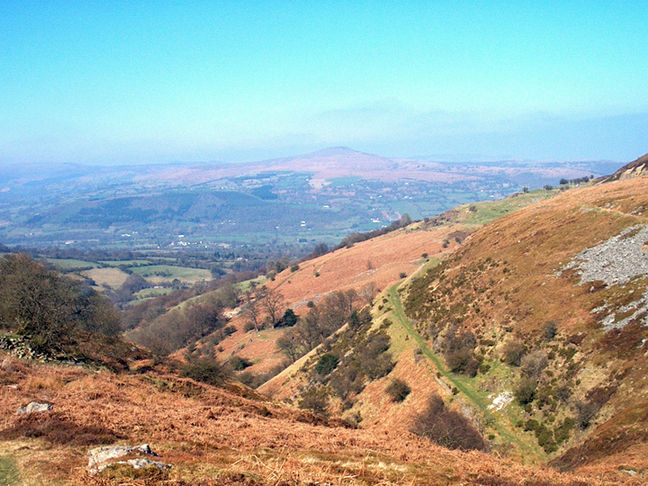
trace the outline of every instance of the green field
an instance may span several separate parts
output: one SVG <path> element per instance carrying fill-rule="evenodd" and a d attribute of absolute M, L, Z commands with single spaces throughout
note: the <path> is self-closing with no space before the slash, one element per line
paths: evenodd
<path fill-rule="evenodd" d="M 133 259 L 131 260 L 100 260 L 99 263 L 109 266 L 135 266 L 148 265 L 151 263 L 149 260 L 139 259 Z"/>
<path fill-rule="evenodd" d="M 176 279 L 188 283 L 195 283 L 202 280 L 211 280 L 212 276 L 209 270 L 204 269 L 166 265 L 147 265 L 149 266 L 131 267 L 132 272 L 140 275 L 152 283 L 156 283 L 167 282 Z"/>
<path fill-rule="evenodd" d="M 99 285 L 109 287 L 113 289 L 117 289 L 125 282 L 128 277 L 128 274 L 117 268 L 111 267 L 105 268 L 95 268 L 81 272 L 79 273 L 83 276 L 91 279 Z"/>
<path fill-rule="evenodd" d="M 62 271 L 72 271 L 85 269 L 96 268 L 100 267 L 99 263 L 87 261 L 75 259 L 65 259 L 47 258 L 46 261 L 54 266 L 58 269 Z"/>
<path fill-rule="evenodd" d="M 240 282 L 234 285 L 239 292 L 246 292 L 250 287 L 253 282 L 257 286 L 263 285 L 267 280 L 266 276 L 262 275 L 253 279 Z"/>
<path fill-rule="evenodd" d="M 137 300 L 142 300 L 159 296 L 163 295 L 167 295 L 173 291 L 173 289 L 166 287 L 159 288 L 147 288 L 135 293 L 133 297 Z"/>
<path fill-rule="evenodd" d="M 463 222 L 469 224 L 484 225 L 500 217 L 539 201 L 550 198 L 556 195 L 560 191 L 557 189 L 549 190 L 539 189 L 538 190 L 530 191 L 526 193 L 520 193 L 500 200 L 492 201 L 485 201 L 470 205 L 472 209 Z M 463 206 L 458 209 L 466 208 Z"/>

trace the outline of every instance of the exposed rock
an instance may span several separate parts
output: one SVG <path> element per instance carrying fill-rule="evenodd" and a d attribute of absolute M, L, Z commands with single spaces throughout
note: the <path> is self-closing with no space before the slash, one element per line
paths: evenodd
<path fill-rule="evenodd" d="M 623 285 L 637 278 L 645 278 L 648 274 L 648 253 L 644 250 L 648 237 L 648 225 L 636 225 L 626 229 L 619 234 L 596 246 L 585 250 L 580 253 L 566 266 L 561 270 L 576 269 L 580 276 L 581 284 L 596 282 L 606 286 Z M 634 320 L 641 319 L 648 325 L 648 290 L 642 294 L 638 293 L 635 300 L 619 308 L 609 307 L 605 304 L 592 310 L 592 314 L 602 314 L 601 321 L 606 331 L 622 328 Z"/>
<path fill-rule="evenodd" d="M 171 466 L 162 462 L 153 460 L 145 456 L 156 457 L 158 455 L 152 452 L 148 444 L 143 444 L 138 446 L 119 445 L 115 446 L 105 446 L 91 449 L 88 454 L 89 456 L 88 467 L 91 474 L 95 474 L 100 472 L 112 465 L 119 464 L 126 464 L 131 466 L 135 469 L 140 469 L 148 467 L 154 467 L 161 470 L 169 470 Z M 133 455 L 141 457 L 118 460 L 118 459 Z"/>
<path fill-rule="evenodd" d="M 609 182 L 628 179 L 648 175 L 648 154 L 647 154 L 624 166 L 612 175 L 601 179 L 601 182 Z"/>
<path fill-rule="evenodd" d="M 499 394 L 493 399 L 492 403 L 488 408 L 492 410 L 499 411 L 509 405 L 513 400 L 513 394 L 509 391 L 504 391 Z M 493 397 L 491 395 L 489 398 Z"/>
<path fill-rule="evenodd" d="M 18 414 L 39 413 L 48 411 L 53 409 L 53 405 L 50 403 L 31 402 L 26 406 L 22 406 L 18 408 L 17 413 Z"/>
<path fill-rule="evenodd" d="M 626 229 L 619 234 L 596 246 L 585 250 L 578 254 L 563 270 L 574 268 L 578 270 L 581 278 L 581 283 L 599 281 L 603 282 L 608 286 L 626 283 L 636 277 L 648 274 L 648 253 L 643 250 L 643 246 L 648 240 L 648 225 L 636 225 Z"/>

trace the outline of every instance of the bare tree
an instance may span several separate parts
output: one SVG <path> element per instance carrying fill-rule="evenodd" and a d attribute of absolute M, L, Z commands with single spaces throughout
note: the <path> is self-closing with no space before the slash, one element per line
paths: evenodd
<path fill-rule="evenodd" d="M 265 288 L 265 291 L 262 293 L 261 300 L 266 311 L 267 311 L 270 322 L 273 328 L 278 321 L 282 313 L 283 307 L 283 295 L 279 291 Z"/>
<path fill-rule="evenodd" d="M 379 289 L 374 281 L 371 281 L 363 286 L 360 291 L 358 295 L 364 305 L 370 304 L 373 300 L 375 296 L 379 293 Z"/>
<path fill-rule="evenodd" d="M 300 354 L 299 346 L 294 336 L 289 333 L 280 337 L 277 341 L 277 346 L 290 360 L 292 362 L 296 361 Z"/>
<path fill-rule="evenodd" d="M 259 329 L 259 307 L 257 303 L 250 290 L 246 291 L 247 302 L 243 308 L 243 313 L 254 326 L 255 330 L 258 331 Z"/>

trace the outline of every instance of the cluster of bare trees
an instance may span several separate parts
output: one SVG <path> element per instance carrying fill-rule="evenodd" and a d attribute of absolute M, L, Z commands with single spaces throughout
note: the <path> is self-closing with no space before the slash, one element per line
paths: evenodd
<path fill-rule="evenodd" d="M 300 318 L 299 322 L 278 339 L 277 346 L 290 360 L 294 361 L 321 343 L 347 321 L 362 301 L 356 291 L 352 289 L 344 291 L 335 291 L 330 294 L 304 316 Z"/>
<path fill-rule="evenodd" d="M 256 288 L 252 286 L 246 291 L 246 303 L 242 309 L 248 321 L 257 331 L 267 326 L 275 327 L 279 321 L 284 310 L 284 301 L 283 296 L 278 290 L 266 288 L 265 286 Z"/>

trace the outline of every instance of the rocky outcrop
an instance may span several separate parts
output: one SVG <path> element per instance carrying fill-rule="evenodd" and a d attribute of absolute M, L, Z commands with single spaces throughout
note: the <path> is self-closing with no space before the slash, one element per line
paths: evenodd
<path fill-rule="evenodd" d="M 88 466 L 90 474 L 96 474 L 113 465 L 122 464 L 128 465 L 136 469 L 141 469 L 149 467 L 153 467 L 162 471 L 169 470 L 171 466 L 162 462 L 151 459 L 153 457 L 159 457 L 150 448 L 148 444 L 144 444 L 137 446 L 122 445 L 112 446 L 105 446 L 92 449 L 88 452 L 89 458 Z"/>
<path fill-rule="evenodd" d="M 602 182 L 609 182 L 634 178 L 648 175 L 648 154 L 645 155 L 626 165 L 613 174 L 602 179 Z"/>

